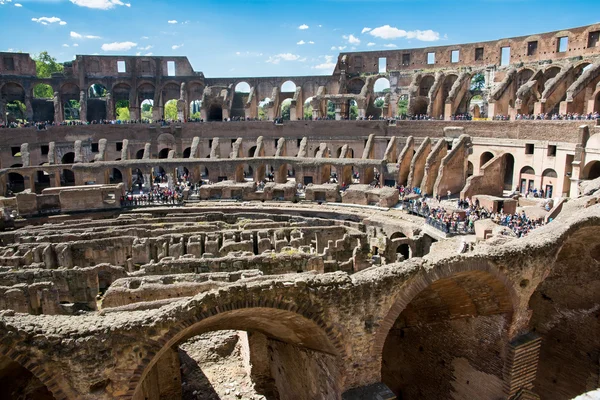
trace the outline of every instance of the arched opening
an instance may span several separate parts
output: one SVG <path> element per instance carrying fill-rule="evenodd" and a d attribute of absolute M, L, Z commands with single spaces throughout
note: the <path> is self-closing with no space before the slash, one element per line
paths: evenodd
<path fill-rule="evenodd" d="M 61 159 L 61 163 L 64 164 L 74 164 L 75 154 L 74 152 L 66 152 Z"/>
<path fill-rule="evenodd" d="M 332 346 L 327 333 L 314 322 L 298 314 L 274 308 L 243 308 L 222 312 L 215 311 L 213 316 L 193 324 L 167 341 L 145 368 L 140 380 L 132 380 L 130 388 L 134 391 L 134 398 L 143 398 L 152 393 L 158 398 L 198 398 L 209 399 L 227 398 L 223 392 L 231 387 L 224 384 L 222 364 L 226 362 L 237 366 L 241 373 L 233 378 L 238 379 L 237 390 L 242 398 L 254 398 L 264 396 L 268 399 L 280 398 L 287 399 L 342 398 L 339 383 L 341 364 L 337 349 Z M 206 350 L 209 346 L 216 350 L 210 357 Z M 182 380 L 187 383 L 182 387 Z"/>
<path fill-rule="evenodd" d="M 61 174 L 61 186 L 75 186 L 75 175 L 73 171 L 72 170 L 64 169 Z"/>
<path fill-rule="evenodd" d="M 467 168 L 467 177 L 473 176 L 474 172 L 474 167 L 472 162 L 468 161 Z"/>
<path fill-rule="evenodd" d="M 180 183 L 184 184 L 190 181 L 190 174 L 188 169 L 185 167 L 177 167 L 176 170 L 176 174 L 177 182 Z"/>
<path fill-rule="evenodd" d="M 63 118 L 66 120 L 80 120 L 80 91 L 78 86 L 72 83 L 66 83 L 61 87 L 60 92 L 63 108 Z"/>
<path fill-rule="evenodd" d="M 554 191 L 554 186 L 558 183 L 557 179 L 558 177 L 556 171 L 553 169 L 545 169 L 542 174 L 542 182 L 541 189 L 544 190 L 544 198 L 552 198 Z"/>
<path fill-rule="evenodd" d="M 289 80 L 287 81 L 285 81 L 281 86 L 281 92 L 286 93 L 295 93 L 296 89 L 297 88 L 295 83 L 293 81 Z"/>
<path fill-rule="evenodd" d="M 190 118 L 197 121 L 201 119 L 201 113 L 202 101 L 200 100 L 194 100 L 190 102 Z"/>
<path fill-rule="evenodd" d="M 136 189 L 140 192 L 142 192 L 145 181 L 144 176 L 141 170 L 139 169 L 132 169 L 132 189 Z"/>
<path fill-rule="evenodd" d="M 165 103 L 163 113 L 163 119 L 167 120 L 168 121 L 175 121 L 179 120 L 178 115 L 177 100 L 173 99 L 171 99 Z"/>
<path fill-rule="evenodd" d="M 127 121 L 130 120 L 130 108 L 129 100 L 130 96 L 131 88 L 128 84 L 124 83 L 120 83 L 113 86 L 112 92 L 114 107 L 112 111 L 115 119 L 123 121 Z M 145 84 L 138 88 L 138 96 L 142 99 L 146 98 Z M 152 96 L 154 91 L 154 87 L 150 85 L 151 86 Z"/>
<path fill-rule="evenodd" d="M 259 120 L 268 120 L 270 119 L 269 114 L 269 108 L 273 107 L 273 103 L 272 101 L 269 97 L 265 97 L 259 102 L 258 109 L 258 116 Z"/>
<path fill-rule="evenodd" d="M 7 102 L 6 103 L 5 110 L 7 119 L 9 123 L 14 122 L 14 123 L 26 121 L 25 92 L 22 86 L 16 83 L 10 82 L 3 85 L 0 94 L 0 98 Z"/>
<path fill-rule="evenodd" d="M 427 97 L 429 96 L 429 92 L 435 81 L 434 77 L 430 75 L 427 75 L 422 78 L 419 85 L 419 96 L 423 97 Z"/>
<path fill-rule="evenodd" d="M 138 159 L 143 159 L 144 154 L 145 150 L 146 149 L 141 149 L 137 151 L 136 154 L 135 158 Z"/>
<path fill-rule="evenodd" d="M 191 154 L 191 147 L 186 148 L 183 152 L 183 158 L 190 158 Z"/>
<path fill-rule="evenodd" d="M 35 175 L 35 192 L 40 195 L 42 191 L 47 188 L 51 187 L 50 174 L 47 172 L 42 170 L 38 170 Z"/>
<path fill-rule="evenodd" d="M 536 189 L 535 182 L 536 177 L 535 175 L 535 171 L 531 166 L 526 166 L 521 169 L 520 174 L 520 193 L 525 194 Z"/>
<path fill-rule="evenodd" d="M 208 116 L 208 121 L 223 121 L 223 113 L 222 106 L 218 104 L 212 104 L 209 109 Z"/>
<path fill-rule="evenodd" d="M 160 159 L 164 159 L 168 158 L 168 155 L 171 149 L 169 148 L 163 148 L 163 149 L 159 151 L 158 158 Z"/>
<path fill-rule="evenodd" d="M 384 77 L 381 77 L 374 82 L 373 87 L 373 91 L 376 96 L 381 96 L 386 94 L 390 92 L 391 90 L 390 80 Z"/>
<path fill-rule="evenodd" d="M 489 152 L 485 152 L 481 154 L 480 159 L 480 174 L 481 172 L 481 168 L 488 162 L 494 158 L 494 157 L 493 153 Z"/>
<path fill-rule="evenodd" d="M 501 281 L 487 272 L 476 270 L 456 274 L 435 281 L 411 299 L 398 300 L 407 303 L 387 335 L 382 354 L 382 381 L 401 399 L 439 399 L 443 398 L 486 399 L 503 397 L 503 369 L 507 328 L 512 318 L 512 307 L 508 290 Z"/>
<path fill-rule="evenodd" d="M 87 121 L 93 121 L 104 120 L 107 116 L 106 103 L 106 99 L 108 91 L 104 85 L 96 83 L 91 85 L 88 89 L 87 112 Z"/>
<path fill-rule="evenodd" d="M 30 371 L 16 362 L 5 356 L 0 356 L 0 385 L 1 391 L 0 396 L 4 399 L 50 400 L 54 400 L 55 398 L 45 385 Z"/>
<path fill-rule="evenodd" d="M 406 238 L 406 235 L 402 232 L 395 232 L 390 236 L 390 240 L 392 240 L 402 238 Z"/>
<path fill-rule="evenodd" d="M 361 92 L 365 84 L 365 81 L 359 78 L 355 78 L 348 81 L 347 86 L 347 92 L 348 94 L 352 94 L 359 95 Z"/>
<path fill-rule="evenodd" d="M 513 184 L 514 168 L 515 160 L 513 155 L 509 153 L 504 155 L 505 159 L 504 182 L 504 190 L 513 190 Z"/>
<path fill-rule="evenodd" d="M 582 174 L 584 179 L 592 180 L 600 177 L 600 161 L 591 161 L 584 167 L 583 174 Z"/>
<path fill-rule="evenodd" d="M 281 102 L 281 115 L 280 115 L 283 120 L 290 120 L 290 109 L 292 101 L 291 97 L 286 99 Z"/>
<path fill-rule="evenodd" d="M 54 122 L 54 104 L 53 100 L 54 94 L 53 88 L 47 84 L 40 83 L 34 86 L 33 91 L 32 107 L 33 111 L 33 120 L 39 122 L 41 121 Z"/>
<path fill-rule="evenodd" d="M 593 111 L 597 113 L 600 113 L 600 90 L 596 95 L 594 99 L 594 106 Z"/>
<path fill-rule="evenodd" d="M 331 120 L 335 120 L 335 112 L 336 108 L 334 102 L 330 100 L 327 100 L 326 119 Z"/>
<path fill-rule="evenodd" d="M 357 102 L 352 99 L 347 101 L 347 113 L 346 118 L 350 120 L 354 120 L 358 119 L 358 109 Z"/>
<path fill-rule="evenodd" d="M 313 116 L 313 108 L 312 103 L 311 103 L 314 97 L 309 97 L 309 98 L 305 100 L 303 108 L 303 118 L 306 120 L 312 120 Z"/>
<path fill-rule="evenodd" d="M 113 168 L 110 173 L 109 178 L 109 183 L 112 184 L 116 184 L 121 183 L 123 182 L 123 178 L 122 174 L 120 170 L 116 168 Z"/>
<path fill-rule="evenodd" d="M 252 158 L 255 157 L 256 147 L 257 146 L 252 146 L 248 151 L 247 156 L 248 158 Z"/>
<path fill-rule="evenodd" d="M 411 258 L 411 250 L 409 244 L 402 244 L 397 247 L 396 252 L 396 261 L 400 261 L 407 260 Z"/>
<path fill-rule="evenodd" d="M 598 361 L 600 357 L 600 320 L 597 307 L 600 303 L 600 242 L 597 234 L 599 226 L 589 226 L 575 232 L 564 243 L 547 277 L 538 286 L 529 301 L 529 308 L 532 312 L 529 328 L 542 339 L 536 376 L 534 383 L 535 391 L 542 399 L 559 400 L 575 398 L 597 386 L 599 376 Z"/>
<path fill-rule="evenodd" d="M 250 93 L 251 87 L 247 82 L 243 82 L 243 81 L 236 84 L 231 109 L 231 118 L 245 118 L 245 106 L 248 100 Z"/>
<path fill-rule="evenodd" d="M 141 119 L 145 121 L 152 121 L 153 119 L 153 100 L 149 99 L 146 99 L 142 101 L 140 109 L 141 109 Z"/>
<path fill-rule="evenodd" d="M 24 178 L 21 174 L 14 172 L 8 173 L 7 186 L 9 196 L 11 192 L 14 194 L 22 192 L 25 190 L 25 185 Z"/>

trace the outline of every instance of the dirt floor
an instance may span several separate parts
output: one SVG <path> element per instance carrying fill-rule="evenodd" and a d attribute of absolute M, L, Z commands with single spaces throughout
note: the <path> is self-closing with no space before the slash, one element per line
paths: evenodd
<path fill-rule="evenodd" d="M 250 400 L 265 400 L 264 396 L 257 394 L 245 367 L 241 353 L 241 347 L 237 331 L 218 331 L 197 336 L 180 345 L 179 350 L 182 378 L 183 400 L 237 400 L 241 399 Z"/>

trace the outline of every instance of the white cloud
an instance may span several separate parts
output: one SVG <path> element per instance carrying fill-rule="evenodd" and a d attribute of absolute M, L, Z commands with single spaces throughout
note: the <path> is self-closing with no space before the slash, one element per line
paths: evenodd
<path fill-rule="evenodd" d="M 151 45 L 147 45 L 149 46 L 142 47 L 138 47 L 138 50 L 142 50 L 146 51 L 151 49 L 152 48 L 154 47 Z"/>
<path fill-rule="evenodd" d="M 69 0 L 74 4 L 81 7 L 85 7 L 95 9 L 99 9 L 106 10 L 114 8 L 116 6 L 122 6 L 131 7 L 131 3 L 124 3 L 120 0 Z"/>
<path fill-rule="evenodd" d="M 333 46 L 332 45 L 331 50 L 335 51 L 336 50 L 343 51 L 347 46 Z"/>
<path fill-rule="evenodd" d="M 72 31 L 70 33 L 70 37 L 74 39 L 84 39 L 82 38 L 89 39 L 101 39 L 101 37 L 100 36 L 90 35 L 82 35 L 76 32 Z"/>
<path fill-rule="evenodd" d="M 176 24 L 179 22 L 176 20 L 170 20 L 169 19 L 168 24 Z"/>
<path fill-rule="evenodd" d="M 79 47 L 79 45 L 80 44 L 76 43 L 71 46 L 73 47 Z"/>
<path fill-rule="evenodd" d="M 59 23 L 59 25 L 64 25 L 68 24 L 64 21 L 57 17 L 42 17 L 38 18 L 34 18 L 30 19 L 34 22 L 37 22 L 43 25 L 46 25 L 55 23 Z"/>
<path fill-rule="evenodd" d="M 300 57 L 301 56 L 290 53 L 281 53 L 274 56 L 270 56 L 268 60 L 265 62 L 275 64 L 279 64 L 280 61 L 304 61 L 307 59 L 300 59 Z"/>
<path fill-rule="evenodd" d="M 136 43 L 128 41 L 124 42 L 116 42 L 104 44 L 100 47 L 104 51 L 127 51 L 137 46 L 137 43 Z"/>
<path fill-rule="evenodd" d="M 376 44 L 377 43 L 370 42 L 366 45 L 369 47 L 375 46 Z"/>
<path fill-rule="evenodd" d="M 397 38 L 415 39 L 423 41 L 434 41 L 439 40 L 439 33 L 431 30 L 427 30 L 421 31 L 422 30 L 407 31 L 388 25 L 383 26 L 372 29 L 369 33 L 372 36 L 384 39 L 399 39 Z"/>
<path fill-rule="evenodd" d="M 299 45 L 303 45 L 307 43 L 302 40 L 301 40 L 295 44 Z"/>
<path fill-rule="evenodd" d="M 174 50 L 176 50 L 184 46 L 184 44 L 179 44 L 181 45 L 173 45 L 171 48 Z"/>
<path fill-rule="evenodd" d="M 390 48 L 397 48 L 397 45 L 393 44 L 384 44 L 383 47 Z"/>
<path fill-rule="evenodd" d="M 4 5 L 9 3 L 13 1 L 11 0 L 0 0 L 0 5 Z"/>
<path fill-rule="evenodd" d="M 61 46 L 66 47 L 68 47 L 66 48 L 70 47 L 68 44 L 64 44 Z"/>
<path fill-rule="evenodd" d="M 146 40 L 150 38 L 146 36 L 142 36 L 141 39 L 144 40 Z"/>
<path fill-rule="evenodd" d="M 311 45 L 316 43 L 313 41 L 309 41 L 308 44 L 312 44 Z"/>
<path fill-rule="evenodd" d="M 351 44 L 360 44 L 360 39 L 356 38 L 354 35 L 350 34 L 347 38 L 348 42 Z"/>
<path fill-rule="evenodd" d="M 154 54 L 151 52 L 147 53 L 146 52 L 145 56 L 151 56 Z"/>
<path fill-rule="evenodd" d="M 319 24 L 318 27 L 321 28 L 322 28 L 322 25 Z"/>
<path fill-rule="evenodd" d="M 335 68 L 336 64 L 333 60 L 333 56 L 325 56 L 325 62 L 317 65 L 313 66 L 314 69 L 327 70 L 331 71 Z"/>
<path fill-rule="evenodd" d="M 22 4 L 18 3 L 15 3 L 14 6 L 17 7 L 22 7 Z"/>
<path fill-rule="evenodd" d="M 364 27 L 361 32 L 363 34 L 372 30 L 372 28 L 366 27 Z"/>
<path fill-rule="evenodd" d="M 302 30 L 306 30 L 309 29 L 309 26 L 305 24 L 303 24 L 299 26 L 298 29 Z"/>

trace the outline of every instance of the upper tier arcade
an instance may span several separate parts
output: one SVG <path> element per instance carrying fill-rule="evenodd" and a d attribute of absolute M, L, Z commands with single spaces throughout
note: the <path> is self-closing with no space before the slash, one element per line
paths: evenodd
<path fill-rule="evenodd" d="M 151 101 L 153 120 L 163 119 L 165 104 L 171 100 L 177 101 L 178 119 L 185 120 L 199 110 L 203 120 L 219 121 L 231 118 L 259 118 L 259 107 L 264 109 L 263 118 L 274 119 L 282 116 L 282 103 L 290 102 L 290 120 L 305 119 L 304 105 L 312 107 L 312 119 L 326 118 L 328 110 L 335 109 L 335 119 L 351 119 L 350 107 L 356 105 L 358 118 L 394 117 L 401 114 L 427 115 L 436 119 L 450 120 L 454 115 L 469 114 L 475 118 L 491 118 L 497 115 L 514 117 L 519 114 L 588 114 L 600 111 L 600 23 L 571 29 L 486 42 L 405 50 L 341 53 L 332 76 L 205 78 L 201 72 L 195 72 L 186 57 L 77 56 L 73 62 L 65 63 L 64 72 L 45 79 L 35 77 L 35 63 L 28 54 L 0 53 L 0 123 L 20 120 L 61 122 L 68 119 L 90 120 L 115 119 L 117 103 L 128 106 L 131 120 L 141 120 L 142 102 Z M 34 98 L 34 88 L 40 84 L 48 84 L 54 94 L 51 99 Z M 15 101 L 23 103 L 25 111 L 15 114 L 7 113 L 7 104 Z M 382 90 L 376 81 L 386 79 L 390 90 Z M 92 85 L 101 85 L 104 89 L 99 93 L 91 92 Z M 375 102 L 379 98 L 383 100 L 383 105 Z"/>

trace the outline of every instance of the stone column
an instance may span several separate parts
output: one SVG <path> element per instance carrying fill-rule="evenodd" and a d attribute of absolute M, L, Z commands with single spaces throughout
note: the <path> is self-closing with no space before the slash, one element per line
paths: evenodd
<path fill-rule="evenodd" d="M 31 99 L 31 96 L 26 96 L 25 98 L 25 102 L 26 110 L 25 114 L 27 121 L 32 122 L 33 120 L 33 111 Z"/>
<path fill-rule="evenodd" d="M 4 99 L 0 99 L 0 123 L 3 124 L 7 124 L 6 106 L 6 102 Z"/>
<path fill-rule="evenodd" d="M 80 114 L 80 121 L 85 122 L 87 122 L 87 95 L 86 91 L 82 90 L 80 92 L 80 106 L 79 110 Z"/>
<path fill-rule="evenodd" d="M 513 398 L 519 393 L 523 393 L 532 394 L 533 384 L 536 377 L 541 345 L 541 338 L 533 333 L 529 333 L 516 338 L 510 342 L 508 348 L 508 352 L 503 371 L 504 391 L 508 398 Z"/>
<path fill-rule="evenodd" d="M 51 187 L 60 187 L 61 185 L 61 180 L 60 178 L 61 174 L 60 170 L 58 170 L 53 173 L 52 172 L 53 178 L 53 183 L 52 181 Z"/>
<path fill-rule="evenodd" d="M 162 96 L 159 94 L 155 94 L 153 101 L 152 113 L 152 117 L 153 121 L 157 121 L 163 118 L 163 111 Z"/>
<path fill-rule="evenodd" d="M 114 120 L 115 118 L 114 111 L 115 113 L 113 98 L 112 100 L 112 95 L 109 91 L 106 96 L 106 119 L 109 120 Z"/>
<path fill-rule="evenodd" d="M 54 92 L 54 96 L 53 100 L 54 106 L 54 122 L 57 123 L 62 123 L 64 119 L 62 102 L 60 93 L 58 92 Z"/>
<path fill-rule="evenodd" d="M 277 388 L 271 373 L 271 364 L 268 346 L 268 339 L 264 334 L 257 332 L 240 332 L 239 335 L 242 346 L 242 357 L 247 374 L 251 376 L 252 380 L 255 384 L 255 388 L 258 393 L 269 398 L 278 398 Z"/>
<path fill-rule="evenodd" d="M 138 101 L 136 91 L 132 89 L 129 94 L 129 98 L 128 100 L 129 102 L 130 120 L 136 120 L 140 119 L 140 108 L 138 104 Z"/>

